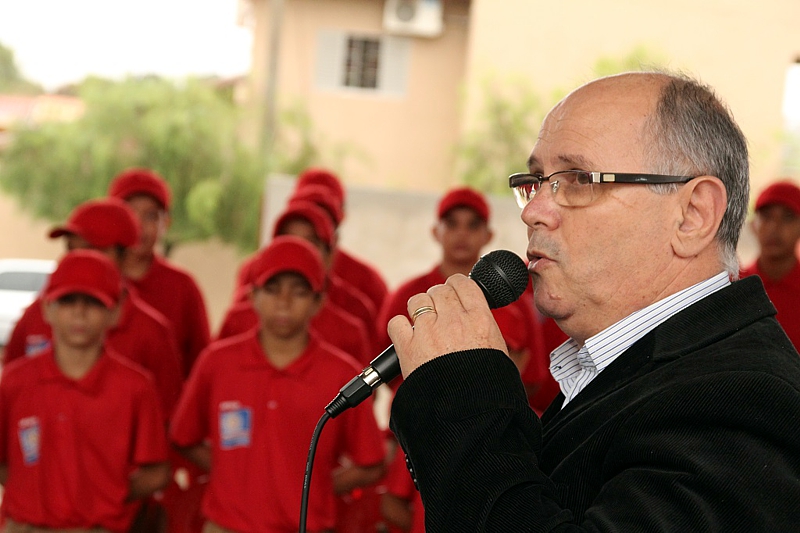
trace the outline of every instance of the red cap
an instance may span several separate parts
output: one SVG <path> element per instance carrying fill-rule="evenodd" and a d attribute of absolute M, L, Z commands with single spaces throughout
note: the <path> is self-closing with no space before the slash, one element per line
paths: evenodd
<path fill-rule="evenodd" d="M 130 168 L 120 173 L 114 178 L 109 186 L 108 195 L 122 200 L 126 200 L 133 195 L 142 194 L 153 197 L 164 209 L 169 210 L 171 203 L 171 193 L 168 185 L 164 179 L 157 173 L 151 170 L 144 168 Z"/>
<path fill-rule="evenodd" d="M 338 198 L 334 195 L 330 189 L 322 185 L 308 184 L 296 189 L 289 200 L 290 203 L 298 200 L 309 201 L 320 206 L 329 214 L 333 221 L 336 227 L 342 222 L 344 215 L 341 203 Z"/>
<path fill-rule="evenodd" d="M 118 269 L 112 260 L 103 254 L 95 250 L 76 250 L 66 254 L 60 261 L 55 270 L 50 276 L 43 294 L 43 299 L 48 302 L 56 300 L 66 295 L 78 293 L 88 295 L 100 301 L 108 308 L 112 308 L 119 302 L 122 292 L 122 280 Z"/>
<path fill-rule="evenodd" d="M 484 221 L 489 222 L 489 207 L 483 195 L 472 189 L 466 187 L 450 190 L 441 200 L 438 207 L 438 218 L 441 219 L 452 209 L 458 207 L 467 207 L 475 211 Z"/>
<path fill-rule="evenodd" d="M 139 240 L 139 222 L 133 210 L 123 201 L 116 198 L 103 198 L 85 202 L 76 207 L 65 224 L 55 228 L 49 233 L 49 238 L 55 238 L 65 235 L 72 234 L 80 236 L 92 246 L 98 248 L 107 248 L 117 245 L 127 248 L 136 245 Z"/>
<path fill-rule="evenodd" d="M 251 272 L 256 286 L 262 286 L 273 277 L 284 272 L 291 272 L 298 273 L 306 279 L 314 292 L 321 292 L 324 286 L 325 278 L 325 269 L 319 251 L 305 239 L 291 235 L 282 235 L 274 238 L 271 243 L 259 252 L 252 264 Z"/>
<path fill-rule="evenodd" d="M 787 180 L 774 183 L 764 189 L 758 197 L 755 208 L 756 211 L 769 205 L 782 205 L 788 208 L 796 215 L 800 215 L 800 188 L 792 182 Z"/>
<path fill-rule="evenodd" d="M 308 201 L 300 200 L 296 200 L 289 203 L 285 210 L 276 221 L 274 226 L 273 237 L 280 235 L 283 227 L 287 222 L 296 219 L 304 219 L 311 223 L 314 229 L 317 238 L 329 247 L 333 244 L 333 238 L 335 230 L 330 216 L 318 205 Z"/>
<path fill-rule="evenodd" d="M 334 194 L 340 205 L 343 205 L 345 201 L 345 191 L 340 180 L 335 174 L 328 170 L 321 168 L 308 168 L 299 174 L 296 186 L 296 190 L 306 185 L 321 185 L 325 187 Z"/>

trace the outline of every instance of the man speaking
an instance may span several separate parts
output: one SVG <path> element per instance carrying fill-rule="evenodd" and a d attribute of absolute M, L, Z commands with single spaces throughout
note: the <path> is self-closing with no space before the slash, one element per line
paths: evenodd
<path fill-rule="evenodd" d="M 775 311 L 757 277 L 731 282 L 738 274 L 736 246 L 747 208 L 749 192 L 747 142 L 728 111 L 711 90 L 690 79 L 665 73 L 629 73 L 595 80 L 569 94 L 546 117 L 524 173 L 508 178 L 520 202 L 529 240 L 527 252 L 538 310 L 554 318 L 570 339 L 552 353 L 550 369 L 562 391 L 540 420 L 529 409 L 521 382 L 480 289 L 460 274 L 408 300 L 409 314 L 426 305 L 436 310 L 418 316 L 413 329 L 406 317 L 394 317 L 388 327 L 405 379 L 393 403 L 391 425 L 407 455 L 426 509 L 428 532 L 629 531 L 788 531 L 800 528 L 800 358 L 774 317 Z"/>

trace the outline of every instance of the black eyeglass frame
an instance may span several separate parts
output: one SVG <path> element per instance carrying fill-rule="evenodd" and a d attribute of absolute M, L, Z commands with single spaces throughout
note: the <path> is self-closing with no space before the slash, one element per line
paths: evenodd
<path fill-rule="evenodd" d="M 535 194 L 539 190 L 544 182 L 549 181 L 552 177 L 563 173 L 574 172 L 583 174 L 589 176 L 590 180 L 583 184 L 587 185 L 597 183 L 653 184 L 687 183 L 687 182 L 699 176 L 681 176 L 639 173 L 627 173 L 605 172 L 573 170 L 564 170 L 554 172 L 547 176 L 543 176 L 529 173 L 516 173 L 509 176 L 509 188 L 514 189 L 530 183 Z"/>

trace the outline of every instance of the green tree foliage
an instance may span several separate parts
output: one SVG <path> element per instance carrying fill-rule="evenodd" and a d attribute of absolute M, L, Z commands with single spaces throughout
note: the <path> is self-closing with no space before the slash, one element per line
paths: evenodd
<path fill-rule="evenodd" d="M 99 79 L 87 79 L 75 89 L 86 105 L 85 115 L 75 122 L 42 124 L 15 130 L 12 145 L 3 155 L 0 170 L 0 185 L 19 198 L 24 207 L 41 217 L 54 221 L 62 221 L 77 204 L 87 199 L 105 195 L 110 180 L 124 168 L 141 166 L 157 170 L 169 183 L 173 192 L 172 223 L 166 248 L 181 242 L 202 239 L 216 235 L 246 251 L 257 247 L 263 178 L 266 174 L 264 159 L 240 142 L 237 135 L 238 111 L 232 103 L 215 91 L 209 83 L 190 79 L 180 83 L 149 77 L 115 82 Z"/>
<path fill-rule="evenodd" d="M 500 193 L 509 191 L 505 179 L 509 174 L 525 170 L 524 163 L 538 132 L 538 128 L 548 107 L 526 82 L 521 80 L 499 84 L 487 79 L 482 85 L 483 99 L 484 105 L 478 117 L 478 126 L 464 137 L 456 149 L 460 178 L 465 184 L 486 192 Z"/>
<path fill-rule="evenodd" d="M 43 90 L 41 86 L 24 78 L 21 74 L 16 63 L 13 51 L 0 43 L 0 93 L 5 94 L 41 94 Z"/>
<path fill-rule="evenodd" d="M 525 161 L 537 138 L 539 126 L 548 110 L 567 93 L 561 87 L 545 97 L 540 95 L 527 79 L 499 80 L 491 76 L 481 85 L 483 105 L 474 129 L 464 135 L 456 147 L 458 176 L 464 183 L 486 192 L 510 194 L 505 177 L 512 173 L 524 171 Z M 665 65 L 666 61 L 659 54 L 655 54 L 643 46 L 639 46 L 622 58 L 605 57 L 598 59 L 592 70 L 595 78 L 627 71 L 653 70 Z"/>

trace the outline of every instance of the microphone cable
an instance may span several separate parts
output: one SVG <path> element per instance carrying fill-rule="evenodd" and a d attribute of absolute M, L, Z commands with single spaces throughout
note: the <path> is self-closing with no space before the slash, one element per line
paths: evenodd
<path fill-rule="evenodd" d="M 331 417 L 326 410 L 316 425 L 312 438 L 306 464 L 301 502 L 299 529 L 299 533 L 306 533 L 306 528 L 309 493 L 314 460 L 318 441 L 324 426 Z"/>

